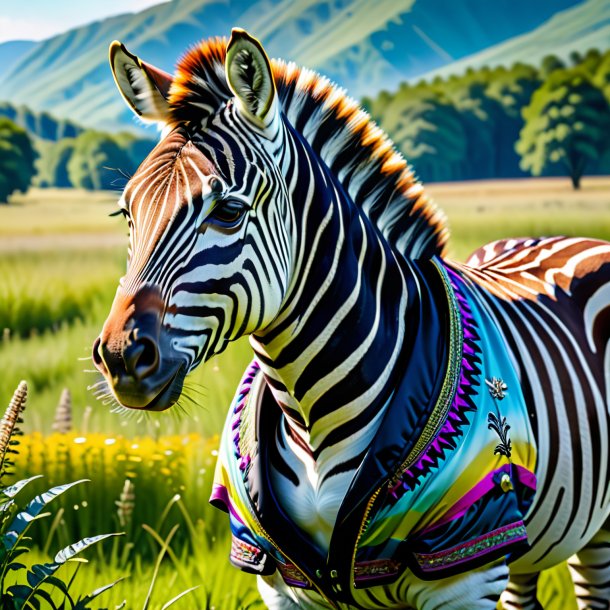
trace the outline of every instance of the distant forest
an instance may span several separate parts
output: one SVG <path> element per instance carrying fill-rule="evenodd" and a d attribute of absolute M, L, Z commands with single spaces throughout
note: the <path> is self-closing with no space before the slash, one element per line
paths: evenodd
<path fill-rule="evenodd" d="M 142 138 L 129 133 L 107 133 L 86 129 L 68 120 L 56 118 L 45 112 L 36 112 L 24 106 L 15 106 L 7 102 L 0 102 L 0 204 L 6 202 L 11 194 L 16 191 L 25 192 L 30 185 L 41 187 L 77 187 L 92 190 L 122 188 L 156 143 L 154 140 Z"/>
<path fill-rule="evenodd" d="M 468 69 L 465 74 L 416 83 L 402 83 L 396 92 L 381 92 L 377 97 L 363 99 L 363 105 L 389 135 L 424 182 L 531 176 L 569 176 L 575 189 L 584 174 L 610 174 L 610 51 L 591 50 L 584 55 L 573 53 L 568 64 L 553 56 L 547 56 L 538 67 L 518 63 L 510 67 Z M 105 133 L 86 129 L 71 122 L 6 103 L 0 103 L 0 204 L 16 190 L 23 191 L 31 184 L 42 187 L 77 187 L 96 190 L 121 188 L 155 144 L 153 140 L 141 138 L 128 133 Z"/>
<path fill-rule="evenodd" d="M 574 187 L 578 188 L 582 174 L 610 174 L 610 51 L 591 50 L 584 55 L 573 53 L 567 65 L 555 56 L 547 56 L 538 68 L 519 63 L 510 67 L 470 69 L 464 74 L 415 84 L 402 83 L 396 92 L 381 92 L 376 98 L 364 98 L 363 104 L 377 122 L 389 135 L 424 182 L 519 177 L 530 175 L 566 175 L 571 177 Z"/>

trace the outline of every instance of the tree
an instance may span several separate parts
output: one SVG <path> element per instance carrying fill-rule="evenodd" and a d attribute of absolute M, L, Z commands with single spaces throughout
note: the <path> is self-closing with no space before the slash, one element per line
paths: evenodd
<path fill-rule="evenodd" d="M 69 180 L 73 186 L 90 190 L 111 189 L 118 189 L 124 182 L 121 176 L 121 171 L 132 166 L 129 157 L 111 135 L 93 131 L 85 131 L 74 140 L 74 150 L 67 165 Z"/>
<path fill-rule="evenodd" d="M 125 152 L 130 160 L 130 166 L 122 168 L 124 172 L 131 176 L 136 172 L 138 167 L 144 160 L 156 145 L 158 141 L 140 138 L 130 133 L 124 132 L 120 132 L 114 135 L 114 139 Z"/>
<path fill-rule="evenodd" d="M 395 142 L 424 181 L 443 181 L 459 179 L 461 166 L 465 159 L 467 150 L 467 140 L 461 117 L 454 105 L 448 100 L 433 91 L 422 89 L 410 91 L 408 99 L 402 101 L 401 108 L 391 131 Z"/>
<path fill-rule="evenodd" d="M 597 87 L 601 89 L 610 104 L 610 51 L 607 51 L 600 60 L 600 61 L 596 68 L 593 78 L 593 82 Z"/>
<path fill-rule="evenodd" d="M 15 191 L 26 192 L 35 173 L 35 165 L 36 154 L 31 140 L 26 131 L 7 118 L 0 117 L 0 203 L 6 203 L 10 195 Z"/>
<path fill-rule="evenodd" d="M 566 67 L 563 61 L 556 56 L 551 54 L 546 56 L 542 59 L 540 71 L 543 78 L 550 76 L 554 71 L 563 69 Z"/>
<path fill-rule="evenodd" d="M 46 187 L 72 187 L 68 172 L 68 164 L 73 154 L 75 146 L 75 140 L 72 138 L 66 138 L 53 143 L 50 143 L 42 149 L 40 157 L 37 162 L 38 174 L 36 178 L 36 182 L 39 186 Z"/>
<path fill-rule="evenodd" d="M 558 70 L 552 73 L 547 80 L 533 95 L 531 103 L 523 111 L 524 125 L 515 148 L 521 156 L 521 167 L 535 175 L 563 166 L 570 176 L 574 188 L 579 189 L 581 178 L 586 169 L 596 165 L 607 144 L 607 135 L 610 129 L 610 108 L 608 102 L 600 90 L 594 86 L 586 73 L 577 67 L 569 70 Z"/>

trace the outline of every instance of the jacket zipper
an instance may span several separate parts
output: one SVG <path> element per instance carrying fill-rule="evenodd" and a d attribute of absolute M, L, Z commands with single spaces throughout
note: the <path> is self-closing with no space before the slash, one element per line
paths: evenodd
<path fill-rule="evenodd" d="M 281 556 L 285 557 L 289 561 L 305 576 L 312 587 L 332 608 L 336 609 L 340 608 L 332 601 L 326 595 L 307 575 L 292 558 L 287 555 L 285 551 L 281 550 L 276 543 L 261 525 L 260 520 L 253 510 L 252 514 L 259 530 L 259 534 L 271 543 Z"/>

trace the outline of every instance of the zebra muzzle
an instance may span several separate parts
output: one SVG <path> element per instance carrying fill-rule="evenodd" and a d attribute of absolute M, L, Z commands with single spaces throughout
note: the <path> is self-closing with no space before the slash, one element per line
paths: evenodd
<path fill-rule="evenodd" d="M 93 361 L 96 367 L 104 376 L 117 400 L 125 407 L 137 409 L 162 410 L 170 407 L 179 398 L 186 371 L 185 361 L 174 353 L 169 336 L 169 330 L 162 328 L 163 305 L 157 289 L 144 287 L 134 295 L 117 294 L 111 313 L 93 347 Z"/>

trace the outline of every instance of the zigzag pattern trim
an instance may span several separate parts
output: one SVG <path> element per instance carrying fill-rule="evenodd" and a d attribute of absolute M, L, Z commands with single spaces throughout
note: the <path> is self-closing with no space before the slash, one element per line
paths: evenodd
<path fill-rule="evenodd" d="M 476 388 L 480 385 L 480 370 L 479 366 L 480 338 L 477 331 L 477 327 L 467 299 L 460 289 L 461 279 L 452 269 L 445 268 L 458 305 L 461 319 L 463 337 L 462 356 L 458 386 L 444 423 L 435 437 L 428 445 L 416 462 L 410 467 L 399 474 L 398 480 L 389 489 L 391 496 L 395 502 L 408 491 L 414 489 L 425 476 L 434 468 L 438 468 L 440 461 L 444 459 L 448 452 L 457 449 L 457 441 L 463 434 L 463 427 L 470 425 L 466 414 L 477 410 L 473 397 L 477 392 Z"/>

